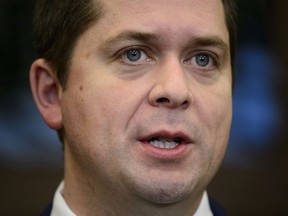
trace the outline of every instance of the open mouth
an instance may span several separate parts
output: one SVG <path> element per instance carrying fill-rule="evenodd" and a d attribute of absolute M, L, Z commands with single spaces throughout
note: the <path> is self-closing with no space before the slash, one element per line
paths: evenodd
<path fill-rule="evenodd" d="M 194 142 L 190 136 L 182 132 L 177 131 L 175 132 L 168 131 L 162 130 L 163 131 L 158 131 L 149 135 L 141 137 L 139 140 L 142 145 L 141 146 L 143 150 L 144 148 L 144 154 L 147 154 L 155 158 L 167 160 L 172 160 L 184 158 L 191 152 L 191 147 Z"/>
<path fill-rule="evenodd" d="M 167 139 L 163 137 L 155 137 L 153 138 L 149 140 L 148 139 L 148 143 L 157 148 L 164 149 L 173 149 L 175 148 L 182 143 L 182 138 L 178 137 L 173 139 Z"/>

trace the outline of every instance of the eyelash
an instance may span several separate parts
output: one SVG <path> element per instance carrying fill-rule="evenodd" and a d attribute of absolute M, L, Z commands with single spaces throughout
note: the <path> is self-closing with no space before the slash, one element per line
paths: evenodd
<path fill-rule="evenodd" d="M 145 63 L 152 61 L 153 61 L 153 57 L 152 59 L 148 53 L 152 52 L 148 50 L 148 48 L 131 47 L 127 48 L 126 48 L 122 50 L 118 51 L 115 57 L 116 59 L 120 59 L 121 63 L 134 66 L 140 65 L 144 62 Z M 142 58 L 143 54 L 146 56 L 146 61 L 139 61 L 137 60 L 134 62 L 126 58 L 128 57 L 124 55 L 127 55 L 129 51 L 134 51 L 132 50 L 137 50 L 141 52 L 141 54 L 140 58 Z"/>
<path fill-rule="evenodd" d="M 189 56 L 193 56 L 186 59 L 189 59 L 187 60 L 182 61 L 187 65 L 192 64 L 196 64 L 195 66 L 199 68 L 201 70 L 208 70 L 206 71 L 212 70 L 218 67 L 219 67 L 219 60 L 217 56 L 217 55 L 207 51 L 205 52 L 198 50 L 200 51 L 196 51 L 189 55 Z M 128 60 L 126 54 L 130 51 L 135 50 L 139 50 L 141 53 L 140 59 L 144 53 L 145 55 L 146 60 L 143 64 L 153 61 L 152 55 L 146 53 L 151 53 L 151 52 L 148 48 L 138 47 L 130 47 L 128 48 L 123 49 L 116 53 L 115 58 L 118 59 L 124 64 L 132 66 L 137 66 L 142 65 L 143 61 L 138 62 L 140 61 L 136 60 L 135 62 Z M 201 56 L 206 56 L 210 59 L 208 65 L 212 64 L 212 66 L 207 66 L 209 67 L 197 65 L 195 57 L 203 55 Z M 188 63 L 191 62 L 194 61 L 193 63 Z"/>
<path fill-rule="evenodd" d="M 189 62 L 193 61 L 195 61 L 191 63 L 194 64 L 196 64 L 196 66 L 200 68 L 201 69 L 210 70 L 209 68 L 212 67 L 214 68 L 212 69 L 219 67 L 219 61 L 216 55 L 211 53 L 212 52 L 210 52 L 197 51 L 193 53 L 191 58 L 188 58 L 190 59 L 184 61 L 185 64 L 189 64 Z M 206 66 L 204 66 L 197 65 L 196 61 L 197 60 L 196 57 L 199 56 L 207 56 L 209 58 L 209 62 L 208 65 L 212 64 L 212 66 L 207 66 L 208 67 L 210 67 L 208 68 L 207 69 Z"/>

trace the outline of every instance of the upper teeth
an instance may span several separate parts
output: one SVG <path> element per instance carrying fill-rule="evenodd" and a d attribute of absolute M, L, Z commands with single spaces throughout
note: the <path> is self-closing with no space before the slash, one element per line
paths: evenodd
<path fill-rule="evenodd" d="M 169 149 L 176 148 L 179 144 L 180 143 L 173 141 L 175 140 L 160 139 L 157 139 L 149 141 L 150 144 L 156 147 L 165 149 Z"/>

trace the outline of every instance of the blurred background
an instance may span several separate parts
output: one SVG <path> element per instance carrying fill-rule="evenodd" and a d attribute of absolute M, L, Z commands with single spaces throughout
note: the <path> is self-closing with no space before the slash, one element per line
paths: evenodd
<path fill-rule="evenodd" d="M 288 129 L 288 51 L 288 1 L 282 0 L 240 0 L 239 5 L 239 35 L 236 59 L 236 82 L 233 106 L 234 116 L 229 147 L 222 167 L 209 188 L 209 193 L 223 205 L 232 216 L 243 216 L 288 215 Z M 0 0 L 0 66 L 1 70 L 0 89 L 0 215 L 36 215 L 43 210 L 52 199 L 56 188 L 61 180 L 63 175 L 62 147 L 55 132 L 46 127 L 37 110 L 31 95 L 28 76 L 30 65 L 35 57 L 31 24 L 34 1 L 30 0 L 21 1 L 17 0 Z"/>

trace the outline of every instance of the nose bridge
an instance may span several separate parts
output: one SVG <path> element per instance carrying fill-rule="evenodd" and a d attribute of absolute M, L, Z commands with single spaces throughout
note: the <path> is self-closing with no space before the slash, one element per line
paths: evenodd
<path fill-rule="evenodd" d="M 150 101 L 153 105 L 158 106 L 164 106 L 172 108 L 179 107 L 179 106 L 186 107 L 191 103 L 191 94 L 186 74 L 182 67 L 181 62 L 176 58 L 169 58 L 158 67 L 156 74 L 155 84 L 150 94 Z"/>

